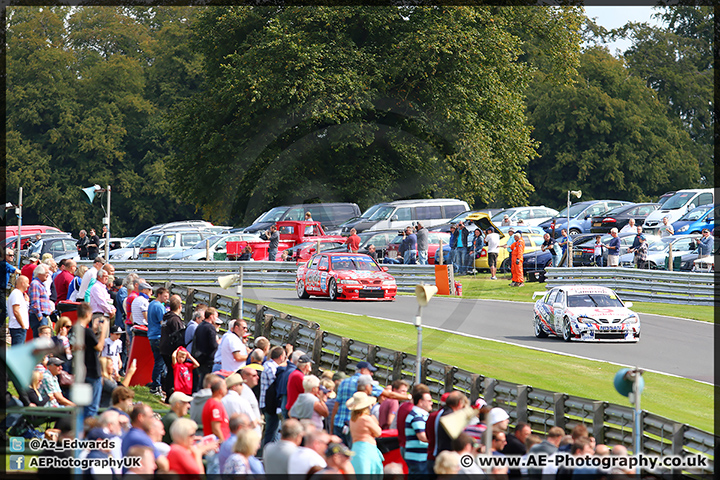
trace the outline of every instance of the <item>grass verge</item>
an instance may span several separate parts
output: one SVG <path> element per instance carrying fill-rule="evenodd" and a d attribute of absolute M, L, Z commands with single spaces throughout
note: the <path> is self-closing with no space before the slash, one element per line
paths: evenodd
<path fill-rule="evenodd" d="M 613 378 L 619 367 L 610 363 L 586 360 L 486 340 L 482 340 L 425 328 L 423 332 L 423 355 L 488 377 L 582 397 L 606 401 L 617 404 L 631 406 L 626 398 L 617 393 L 613 386 Z M 644 374 L 645 380 L 642 402 L 643 409 L 679 422 L 686 423 L 707 431 L 714 432 L 714 387 L 692 380 L 649 372 Z M 323 329 L 345 337 L 402 351 L 414 353 L 416 348 L 416 329 L 411 325 L 388 321 L 366 316 L 356 316 L 271 302 L 262 302 L 268 306 L 300 318 L 317 322 Z"/>

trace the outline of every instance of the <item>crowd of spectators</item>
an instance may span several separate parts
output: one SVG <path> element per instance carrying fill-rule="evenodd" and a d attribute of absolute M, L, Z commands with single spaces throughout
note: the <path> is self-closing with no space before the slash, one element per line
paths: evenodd
<path fill-rule="evenodd" d="M 92 388 L 91 402 L 83 407 L 85 439 L 114 439 L 111 449 L 80 452 L 88 458 L 140 457 L 141 466 L 94 468 L 87 472 L 91 477 L 172 473 L 198 478 L 203 474 L 232 475 L 295 475 L 314 480 L 327 475 L 393 477 L 407 469 L 411 476 L 442 477 L 459 473 L 482 474 L 477 464 L 460 465 L 460 456 L 484 454 L 486 433 L 492 432 L 492 455 L 540 453 L 549 454 L 566 449 L 572 454 L 618 454 L 621 450 L 595 444 L 582 424 L 569 435 L 555 426 L 542 438 L 521 422 L 509 432 L 509 415 L 500 408 L 489 408 L 481 398 L 471 405 L 467 396 L 458 390 L 443 395 L 436 409 L 429 386 L 398 381 L 383 387 L 372 377 L 378 369 L 368 361 L 357 362 L 351 377 L 342 372 L 320 371 L 311 354 L 288 345 L 274 345 L 264 336 L 251 339 L 245 319 L 232 319 L 225 325 L 216 309 L 203 304 L 189 305 L 192 320 L 186 325 L 182 318 L 182 299 L 162 287 L 155 289 L 135 274 L 115 280 L 113 267 L 98 256 L 79 278 L 77 292 L 80 299 L 75 327 L 68 317 L 54 315 L 56 303 L 65 300 L 79 271 L 73 261 L 60 262 L 53 277 L 51 263 L 36 264 L 31 278 L 19 274 L 7 302 L 13 346 L 24 343 L 32 326 L 34 336 L 49 337 L 55 347 L 35 368 L 29 385 L 16 385 L 17 398 L 7 393 L 9 405 L 75 407 L 68 390 L 79 373 Z M 133 328 L 148 336 L 152 358 L 140 359 L 152 365 L 152 381 L 145 386 L 166 406 L 164 415 L 154 412 L 148 403 L 134 402 L 136 386 L 131 383 L 138 365 L 128 359 Z M 79 436 L 67 418 L 60 418 L 42 433 L 31 420 L 26 436 L 41 435 L 55 439 Z M 403 463 L 383 464 L 383 431 L 396 430 Z M 491 473 L 512 478 L 573 478 L 565 471 L 516 471 L 499 468 Z M 468 419 L 460 434 L 452 434 L 442 419 L 462 411 Z M 611 472 L 591 471 L 585 478 L 604 478 Z M 75 341 L 81 331 L 83 343 Z M 48 450 L 47 455 L 65 455 Z"/>

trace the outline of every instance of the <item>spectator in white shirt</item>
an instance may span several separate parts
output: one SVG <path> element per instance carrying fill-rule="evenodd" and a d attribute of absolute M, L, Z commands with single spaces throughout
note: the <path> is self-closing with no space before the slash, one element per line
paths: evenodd
<path fill-rule="evenodd" d="M 97 273 L 97 281 L 92 286 L 90 290 L 90 305 L 94 316 L 95 315 L 103 315 L 109 318 L 114 318 L 116 311 L 109 293 L 107 287 L 109 276 L 108 272 L 104 268 Z"/>
<path fill-rule="evenodd" d="M 226 378 L 227 393 L 222 399 L 222 403 L 225 408 L 226 412 L 229 418 L 236 413 L 242 413 L 247 415 L 252 421 L 251 427 L 254 428 L 257 424 L 253 410 L 250 404 L 246 399 L 242 397 L 241 393 L 244 389 L 244 382 L 240 374 L 234 373 Z"/>
<path fill-rule="evenodd" d="M 131 306 L 133 325 L 142 325 L 147 326 L 148 323 L 147 318 L 147 313 L 149 305 L 149 295 L 151 294 L 152 288 L 147 282 L 141 282 L 139 285 L 139 294 L 133 301 Z"/>
<path fill-rule="evenodd" d="M 218 349 L 221 353 L 221 366 L 223 370 L 235 372 L 244 367 L 248 356 L 247 344 L 246 346 L 248 329 L 245 320 L 230 320 L 228 331 L 222 338 Z"/>

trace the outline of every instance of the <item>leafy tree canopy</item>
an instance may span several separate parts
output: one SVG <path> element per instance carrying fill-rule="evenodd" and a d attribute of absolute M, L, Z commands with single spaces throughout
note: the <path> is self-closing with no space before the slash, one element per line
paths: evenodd
<path fill-rule="evenodd" d="M 446 196 L 523 203 L 532 189 L 523 170 L 537 149 L 525 121 L 523 97 L 532 67 L 518 58 L 529 44 L 524 38 L 539 32 L 564 40 L 543 61 L 553 65 L 555 74 L 572 67 L 577 48 L 576 31 L 558 21 L 557 9 L 536 9 L 529 23 L 535 31 L 522 30 L 529 10 L 518 8 L 425 7 L 421 8 L 383 7 L 311 8 L 299 7 L 208 8 L 195 23 L 193 45 L 203 58 L 204 85 L 198 93 L 175 109 L 169 128 L 178 153 L 172 167 L 182 195 L 219 221 L 246 222 L 273 205 L 309 201 L 354 201 L 365 207 L 381 200 Z"/>

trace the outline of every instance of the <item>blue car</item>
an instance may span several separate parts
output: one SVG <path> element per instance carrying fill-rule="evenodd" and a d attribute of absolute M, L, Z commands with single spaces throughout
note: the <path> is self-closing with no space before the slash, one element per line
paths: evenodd
<path fill-rule="evenodd" d="M 568 226 L 568 211 L 567 207 L 560 211 L 557 216 L 538 225 L 553 236 L 553 223 L 554 225 L 554 236 L 559 238 L 562 229 L 566 229 L 570 235 L 575 235 L 583 233 L 590 233 L 591 221 L 593 216 L 601 215 L 611 209 L 623 205 L 632 203 L 632 202 L 612 200 L 592 200 L 574 203 L 570 207 L 569 215 L 570 217 L 569 229 Z"/>
<path fill-rule="evenodd" d="M 675 235 L 694 234 L 700 234 L 702 230 L 706 228 L 712 232 L 714 231 L 714 215 L 719 207 L 716 207 L 712 204 L 707 204 L 695 208 L 684 215 L 677 221 L 672 224 Z"/>
<path fill-rule="evenodd" d="M 545 282 L 545 269 L 552 266 L 552 256 L 550 251 L 537 250 L 532 252 L 526 253 L 523 256 L 523 271 L 529 282 L 530 281 L 534 281 Z"/>

